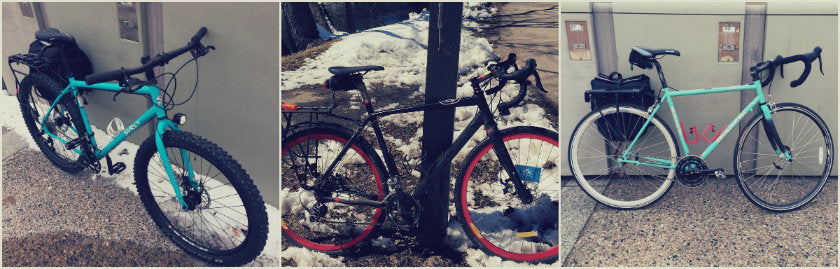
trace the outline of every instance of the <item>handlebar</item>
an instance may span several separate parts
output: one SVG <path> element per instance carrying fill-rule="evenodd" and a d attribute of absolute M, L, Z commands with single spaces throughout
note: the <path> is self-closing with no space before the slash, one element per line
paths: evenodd
<path fill-rule="evenodd" d="M 496 93 L 504 87 L 509 80 L 515 81 L 521 86 L 517 96 L 507 102 L 503 102 L 498 105 L 499 112 L 503 115 L 509 115 L 509 109 L 519 104 L 525 98 L 527 87 L 530 83 L 528 79 L 532 74 L 535 79 L 535 86 L 543 92 L 547 92 L 543 87 L 540 78 L 536 69 L 537 65 L 535 59 L 528 59 L 524 67 L 520 68 L 516 63 L 516 54 L 510 53 L 506 61 L 488 66 L 490 72 L 483 76 L 474 77 L 470 79 L 471 84 L 474 90 L 480 90 L 482 83 L 494 78 L 499 79 L 499 84 L 483 92 L 487 95 L 491 95 Z M 511 67 L 515 69 L 511 72 L 507 72 Z"/>
<path fill-rule="evenodd" d="M 206 27 L 201 27 L 197 33 L 192 37 L 190 42 L 186 46 L 167 52 L 163 52 L 159 54 L 153 59 L 144 64 L 143 66 L 129 69 L 123 68 L 89 75 L 84 78 L 85 82 L 89 85 L 114 80 L 120 81 L 123 84 L 127 77 L 144 72 L 158 66 L 162 66 L 166 64 L 172 59 L 177 57 L 189 51 L 197 58 L 206 55 L 210 50 L 215 49 L 213 46 L 205 46 L 201 44 L 200 40 L 206 35 L 207 31 Z"/>
<path fill-rule="evenodd" d="M 806 80 L 810 73 L 812 64 L 814 60 L 819 59 L 819 64 L 820 72 L 824 75 L 821 56 L 822 49 L 817 45 L 812 52 L 785 57 L 778 56 L 773 60 L 762 62 L 751 68 L 754 77 L 757 77 L 758 73 L 765 70 L 769 70 L 769 74 L 765 81 L 761 81 L 763 87 L 771 83 L 775 74 L 775 67 L 779 66 L 781 76 L 784 78 L 783 65 L 786 64 L 798 61 L 802 61 L 804 65 L 804 69 L 801 75 L 796 79 L 790 82 L 790 87 L 796 87 L 802 84 Z"/>

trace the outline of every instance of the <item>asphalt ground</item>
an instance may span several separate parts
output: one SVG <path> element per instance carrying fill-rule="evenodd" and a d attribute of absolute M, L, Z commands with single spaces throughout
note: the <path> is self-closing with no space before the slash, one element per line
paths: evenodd
<path fill-rule="evenodd" d="M 726 267 L 827 266 L 838 267 L 837 177 L 830 178 L 822 192 L 808 204 L 798 210 L 782 213 L 769 212 L 754 205 L 745 197 L 737 185 L 736 179 L 731 176 L 725 179 L 710 178 L 704 185 L 692 188 L 676 183 L 662 199 L 647 207 L 635 210 L 617 210 L 598 204 L 584 193 L 573 179 L 563 181 L 561 211 L 562 240 L 561 257 L 564 266 L 722 266 Z"/>

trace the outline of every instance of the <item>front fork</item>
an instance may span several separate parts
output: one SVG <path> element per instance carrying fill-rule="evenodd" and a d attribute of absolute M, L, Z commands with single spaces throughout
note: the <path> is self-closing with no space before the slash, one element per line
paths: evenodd
<path fill-rule="evenodd" d="M 158 121 L 155 133 L 155 137 L 156 147 L 167 175 L 175 193 L 178 201 L 184 208 L 189 208 L 188 204 L 184 201 L 184 196 L 177 181 L 177 177 L 173 169 L 162 139 L 163 134 L 167 129 L 180 130 L 175 123 L 168 119 L 164 118 Z M 184 166 L 182 169 L 186 170 L 190 185 L 193 191 L 199 191 L 198 183 L 195 178 L 195 174 L 190 161 L 186 149 L 180 149 L 181 158 L 184 162 Z"/>
<path fill-rule="evenodd" d="M 792 159 L 789 147 L 783 144 L 772 119 L 769 106 L 766 104 L 760 106 L 762 112 L 764 116 L 764 122 L 763 127 L 765 134 L 768 138 L 772 147 L 777 155 L 781 155 L 783 154 L 787 161 L 791 161 Z"/>
<path fill-rule="evenodd" d="M 479 114 L 487 115 L 485 119 L 485 129 L 489 139 L 498 158 L 504 169 L 510 177 L 509 179 L 513 184 L 518 198 L 525 204 L 530 204 L 534 199 L 533 195 L 524 184 L 505 145 L 496 123 L 494 120 L 493 115 L 488 106 L 479 104 Z M 483 99 L 481 103 L 485 103 Z M 480 115 L 476 115 L 478 118 Z"/>

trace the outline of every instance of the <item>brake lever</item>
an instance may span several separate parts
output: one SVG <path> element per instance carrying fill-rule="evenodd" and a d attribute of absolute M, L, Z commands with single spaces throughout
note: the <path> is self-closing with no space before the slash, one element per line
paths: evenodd
<path fill-rule="evenodd" d="M 126 86 L 120 88 L 113 96 L 112 98 L 113 102 L 115 102 L 118 95 L 124 92 L 132 93 L 144 86 L 144 82 L 142 80 L 132 77 L 128 77 L 125 82 L 124 85 Z"/>
<path fill-rule="evenodd" d="M 543 88 L 540 77 L 538 73 L 535 69 L 533 74 L 535 78 L 535 83 L 537 88 L 543 92 L 545 93 L 549 93 Z"/>
<path fill-rule="evenodd" d="M 818 54 L 817 58 L 819 61 L 819 65 L 820 71 L 822 75 L 825 75 L 823 71 L 823 69 L 821 55 Z"/>
<path fill-rule="evenodd" d="M 783 79 L 784 77 L 783 70 L 784 64 L 779 64 L 780 71 L 780 75 Z M 777 56 L 774 61 L 779 61 L 784 58 L 780 55 L 777 55 Z"/>

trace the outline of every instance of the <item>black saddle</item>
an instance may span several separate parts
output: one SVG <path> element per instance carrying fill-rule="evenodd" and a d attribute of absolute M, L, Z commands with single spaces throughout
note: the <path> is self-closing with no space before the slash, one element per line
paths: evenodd
<path fill-rule="evenodd" d="M 647 49 L 635 46 L 633 46 L 630 53 L 629 60 L 631 64 L 631 70 L 633 65 L 639 66 L 644 69 L 650 68 L 654 65 L 650 62 L 660 55 L 673 55 L 680 56 L 680 52 L 674 49 Z"/>
<path fill-rule="evenodd" d="M 362 66 L 346 67 L 336 66 L 327 68 L 329 72 L 335 75 L 340 76 L 352 74 L 358 72 L 371 71 L 375 71 L 384 70 L 384 67 L 380 66 L 376 66 L 370 65 L 372 66 Z"/>
<path fill-rule="evenodd" d="M 642 56 L 647 58 L 651 58 L 655 57 L 659 55 L 673 55 L 680 56 L 680 52 L 674 49 L 648 49 L 635 46 L 634 47 L 633 45 L 632 50 L 638 53 Z"/>
<path fill-rule="evenodd" d="M 47 29 L 40 30 L 35 33 L 36 40 L 52 43 L 76 43 L 72 35 L 62 33 L 58 30 L 54 28 L 45 28 Z"/>

